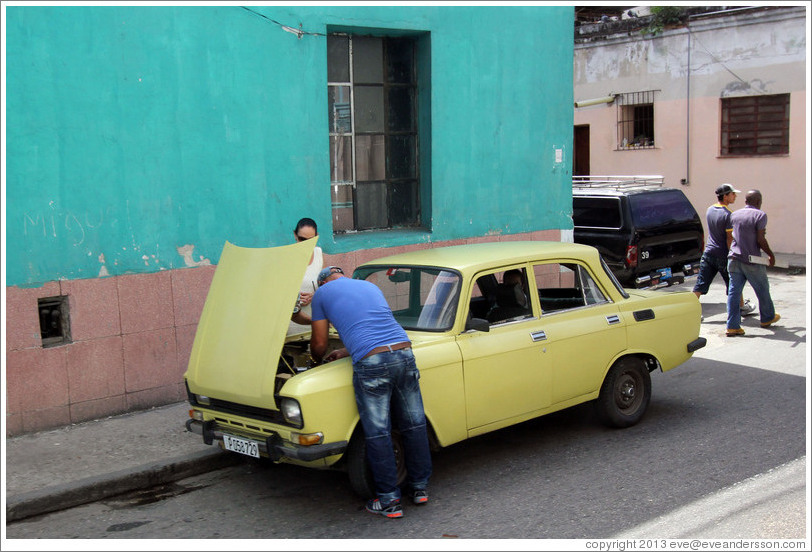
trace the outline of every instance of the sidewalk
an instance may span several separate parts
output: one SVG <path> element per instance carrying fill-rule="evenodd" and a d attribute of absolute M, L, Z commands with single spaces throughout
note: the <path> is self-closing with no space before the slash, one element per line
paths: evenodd
<path fill-rule="evenodd" d="M 6 438 L 5 478 L 6 523 L 87 503 L 118 494 L 174 481 L 237 463 L 241 459 L 236 455 L 222 451 L 219 447 L 205 445 L 200 436 L 186 431 L 184 424 L 188 418 L 188 402 L 174 404 L 73 425 L 65 428 Z"/>
<path fill-rule="evenodd" d="M 72 507 L 118 494 L 177 480 L 238 463 L 242 460 L 237 454 L 223 452 L 219 447 L 204 444 L 200 436 L 186 431 L 189 405 L 184 402 L 73 425 L 65 428 L 6 438 L 5 445 L 6 523 L 33 516 Z M 806 488 L 803 470 L 794 465 L 789 474 L 788 489 Z M 804 257 L 787 259 L 790 269 L 769 269 L 784 274 L 805 273 Z M 736 492 L 742 492 L 749 483 L 743 482 Z M 717 282 L 715 292 L 722 292 Z"/>

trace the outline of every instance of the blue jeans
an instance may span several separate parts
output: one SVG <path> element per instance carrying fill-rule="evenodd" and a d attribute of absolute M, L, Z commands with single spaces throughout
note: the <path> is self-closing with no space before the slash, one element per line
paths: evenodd
<path fill-rule="evenodd" d="M 775 309 L 770 294 L 766 266 L 754 264 L 745 263 L 735 259 L 729 259 L 728 266 L 730 281 L 727 299 L 727 329 L 740 329 L 741 325 L 740 299 L 745 282 L 749 282 L 758 298 L 760 319 L 762 323 L 770 322 L 775 316 Z"/>
<path fill-rule="evenodd" d="M 401 436 L 409 485 L 414 489 L 426 489 L 432 468 L 425 416 L 419 384 L 420 377 L 411 348 L 377 354 L 363 359 L 353 364 L 353 382 L 358 410 L 365 436 L 367 458 L 375 483 L 378 497 L 384 505 L 401 497 L 391 436 L 390 411 Z"/>
<path fill-rule="evenodd" d="M 721 275 L 725 283 L 726 295 L 729 287 L 729 275 L 727 266 L 728 262 L 727 257 L 721 257 L 703 253 L 700 262 L 700 267 L 696 283 L 693 289 L 694 292 L 698 292 L 703 295 L 707 294 L 711 283 L 717 273 Z"/>

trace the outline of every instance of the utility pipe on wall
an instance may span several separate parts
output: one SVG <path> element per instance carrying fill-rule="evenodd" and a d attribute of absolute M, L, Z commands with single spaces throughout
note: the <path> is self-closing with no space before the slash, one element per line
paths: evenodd
<path fill-rule="evenodd" d="M 574 102 L 574 107 L 578 108 L 581 107 L 585 107 L 595 105 L 602 103 L 610 103 L 614 102 L 617 95 L 616 94 L 612 94 L 607 96 L 593 99 L 577 101 Z"/>
<path fill-rule="evenodd" d="M 686 170 L 685 177 L 681 181 L 682 185 L 690 185 L 690 109 L 691 89 L 690 85 L 691 63 L 691 42 L 690 15 L 686 22 L 686 26 L 688 42 L 687 47 L 687 76 L 686 80 L 687 84 L 686 101 Z"/>

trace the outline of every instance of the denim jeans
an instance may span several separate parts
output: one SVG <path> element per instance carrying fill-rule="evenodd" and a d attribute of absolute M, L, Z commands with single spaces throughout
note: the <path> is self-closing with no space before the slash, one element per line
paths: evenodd
<path fill-rule="evenodd" d="M 381 353 L 363 359 L 353 364 L 353 384 L 360 418 L 365 435 L 367 457 L 374 479 L 378 497 L 384 505 L 401 497 L 391 436 L 392 420 L 400 432 L 409 484 L 413 489 L 426 489 L 432 468 L 425 416 L 419 384 L 420 377 L 411 348 Z"/>
<path fill-rule="evenodd" d="M 721 275 L 725 283 L 726 295 L 729 287 L 728 261 L 726 257 L 720 257 L 704 253 L 703 254 L 700 261 L 700 267 L 696 282 L 693 291 L 699 292 L 703 295 L 707 294 L 711 283 L 717 273 Z"/>
<path fill-rule="evenodd" d="M 770 294 L 766 266 L 746 263 L 733 259 L 729 259 L 728 266 L 730 281 L 727 299 L 727 329 L 741 329 L 741 322 L 740 299 L 745 282 L 749 282 L 755 293 L 758 300 L 760 319 L 762 323 L 770 322 L 775 316 L 775 309 Z"/>

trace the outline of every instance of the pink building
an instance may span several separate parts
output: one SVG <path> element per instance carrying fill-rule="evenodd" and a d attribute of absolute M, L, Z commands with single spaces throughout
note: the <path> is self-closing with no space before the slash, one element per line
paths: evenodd
<path fill-rule="evenodd" d="M 712 190 L 727 181 L 743 191 L 758 187 L 764 195 L 763 209 L 769 214 L 768 239 L 775 252 L 801 254 L 806 253 L 808 228 L 803 230 L 809 207 L 807 162 L 808 154 L 807 37 L 809 5 L 728 9 L 724 11 L 685 13 L 681 24 L 666 27 L 655 34 L 640 32 L 650 19 L 626 20 L 579 27 L 576 32 L 574 59 L 575 138 L 574 145 L 574 175 L 610 175 L 663 174 L 666 186 L 682 188 L 701 215 L 716 199 Z M 733 208 L 745 205 L 742 193 Z"/>

